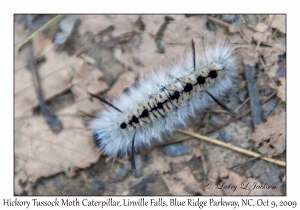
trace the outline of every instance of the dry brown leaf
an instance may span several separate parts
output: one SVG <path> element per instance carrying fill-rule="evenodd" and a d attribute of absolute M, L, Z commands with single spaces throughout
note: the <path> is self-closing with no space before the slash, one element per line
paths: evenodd
<path fill-rule="evenodd" d="M 286 101 L 286 79 L 282 77 L 280 77 L 278 78 L 281 83 L 280 87 L 279 85 L 277 96 L 283 101 Z"/>
<path fill-rule="evenodd" d="M 111 25 L 111 24 L 106 15 L 80 15 L 80 22 L 81 22 L 78 28 L 78 31 L 80 35 L 83 35 L 88 32 L 92 32 L 95 35 L 102 31 Z"/>
<path fill-rule="evenodd" d="M 274 64 L 268 67 L 267 67 L 269 74 L 269 76 L 274 77 L 278 76 L 277 75 L 278 69 L 278 65 L 279 64 L 275 63 Z"/>
<path fill-rule="evenodd" d="M 271 48 L 263 47 L 258 48 L 258 51 L 259 55 L 263 56 L 266 68 L 266 69 L 271 77 L 275 77 L 277 76 L 278 64 L 277 65 L 279 55 L 283 55 L 285 52 L 285 48 L 282 43 L 276 42 Z"/>
<path fill-rule="evenodd" d="M 269 25 L 270 24 L 262 23 L 264 22 L 260 22 L 256 24 L 258 25 L 252 26 L 251 24 L 247 24 L 247 26 L 255 31 L 256 31 L 253 35 L 252 33 L 253 39 L 254 41 L 260 44 L 262 43 L 266 45 L 273 46 L 275 41 L 272 38 L 272 31 Z"/>
<path fill-rule="evenodd" d="M 271 83 L 273 82 L 269 83 L 269 88 L 270 86 L 273 90 L 277 90 L 277 88 L 276 83 Z"/>
<path fill-rule="evenodd" d="M 35 91 L 34 86 L 31 80 L 31 75 L 28 70 L 24 68 L 16 73 L 15 82 L 16 86 L 15 91 L 15 117 L 19 117 L 28 111 L 38 106 L 39 102 Z M 67 66 L 51 74 L 47 75 L 41 79 L 41 85 L 44 95 L 45 100 L 49 99 L 67 90 L 71 87 L 70 80 L 71 80 L 71 76 L 69 73 L 71 69 Z M 25 84 L 23 83 L 22 78 L 25 78 L 30 83 Z M 27 71 L 29 74 L 28 76 Z"/>
<path fill-rule="evenodd" d="M 17 137 L 15 140 L 15 156 L 17 160 L 23 160 L 23 162 L 18 164 L 23 164 L 22 169 L 25 171 L 29 181 L 34 182 L 40 177 L 52 175 L 62 171 L 74 170 L 75 168 L 88 167 L 91 163 L 95 163 L 98 159 L 98 155 L 95 154 L 95 146 L 92 137 L 83 125 L 81 117 L 60 117 L 65 129 L 57 135 L 53 133 L 45 122 L 45 119 L 41 116 L 37 116 L 22 119 L 18 119 Z"/>
<path fill-rule="evenodd" d="M 270 31 L 266 31 L 268 32 L 263 33 L 265 32 L 256 32 L 253 36 L 253 40 L 259 43 L 261 42 L 261 43 L 269 46 L 273 46 L 275 42 L 272 38 L 272 35 Z"/>
<path fill-rule="evenodd" d="M 39 65 L 37 69 L 40 77 L 40 83 L 42 88 L 45 101 L 46 101 L 64 92 L 69 91 L 73 92 L 75 100 L 73 104 L 62 109 L 55 113 L 62 122 L 64 128 L 59 134 L 55 134 L 51 131 L 42 114 L 37 115 L 33 115 L 33 111 L 39 104 L 32 80 L 30 71 L 26 67 L 26 63 L 29 57 L 21 53 L 17 55 L 15 60 L 19 69 L 15 69 L 15 157 L 16 161 L 15 174 L 15 193 L 20 194 L 25 190 L 30 190 L 31 184 L 41 177 L 45 177 L 62 172 L 72 174 L 75 169 L 80 168 L 85 168 L 96 162 L 100 156 L 96 152 L 96 148 L 89 128 L 85 127 L 82 117 L 78 113 L 78 109 L 89 113 L 93 110 L 99 109 L 99 102 L 95 100 L 88 100 L 87 90 L 96 94 L 105 90 L 109 87 L 105 83 L 98 80 L 103 76 L 101 71 L 84 63 L 82 59 L 70 56 L 63 52 L 56 52 L 53 48 L 53 42 L 40 34 L 33 39 L 34 52 L 36 57 L 45 56 L 45 61 Z M 23 189 L 24 182 L 26 186 Z"/>
<path fill-rule="evenodd" d="M 203 28 L 205 28 L 205 25 L 207 21 L 207 17 L 205 16 L 194 16 L 187 18 L 183 15 L 178 16 L 178 15 L 174 16 L 170 16 L 175 19 L 168 25 L 167 29 L 164 34 L 164 40 L 168 43 L 189 43 L 191 39 L 193 39 L 197 42 L 201 41 L 201 36 L 203 32 Z M 178 33 L 178 31 L 181 31 L 185 33 Z"/>
<path fill-rule="evenodd" d="M 136 76 L 136 74 L 132 72 L 125 72 L 120 76 L 111 89 L 107 92 L 107 96 L 109 100 L 112 100 L 114 98 L 118 98 L 118 97 L 121 93 L 122 92 L 127 88 L 128 88 L 134 84 Z"/>
<path fill-rule="evenodd" d="M 264 57 L 266 60 L 266 66 L 270 66 L 276 64 L 278 61 L 278 54 L 270 54 L 268 55 L 264 55 Z"/>
<path fill-rule="evenodd" d="M 145 30 L 148 34 L 152 35 L 155 35 L 159 29 L 162 24 L 164 23 L 165 19 L 165 15 L 143 15 L 142 17 L 142 21 L 148 24 L 146 25 Z"/>
<path fill-rule="evenodd" d="M 260 148 L 258 148 L 258 150 L 261 154 L 266 155 L 270 157 L 280 154 L 285 151 L 286 147 L 286 113 L 284 112 L 279 115 L 273 116 L 268 117 L 267 121 L 257 126 L 254 133 L 251 135 L 251 139 L 255 142 L 255 146 Z"/>
<path fill-rule="evenodd" d="M 255 30 L 254 30 L 247 25 L 248 24 L 243 24 L 242 27 L 243 36 L 244 40 L 246 40 L 248 44 L 251 44 L 253 36 L 255 32 Z"/>
<path fill-rule="evenodd" d="M 139 60 L 141 60 L 146 67 L 156 65 L 154 64 L 160 63 L 165 60 L 165 55 L 164 55 L 157 53 L 157 48 L 155 44 L 155 42 L 153 42 L 153 38 L 148 33 L 143 33 L 142 35 L 142 39 L 143 41 L 140 45 L 138 49 L 137 48 L 135 53 L 134 51 L 134 55 L 138 56 Z"/>
<path fill-rule="evenodd" d="M 39 66 L 38 71 L 40 77 L 41 85 L 45 100 L 47 100 L 52 97 L 68 90 L 71 86 L 70 82 L 71 78 L 71 71 L 70 64 L 76 62 L 83 62 L 79 60 L 76 61 L 75 58 L 67 59 L 68 56 L 64 53 L 56 53 L 53 49 L 53 44 L 47 39 L 41 38 L 42 35 L 38 35 L 34 40 L 35 43 L 34 46 L 39 46 L 39 52 L 43 51 L 42 45 L 43 47 L 48 50 L 44 50 L 44 54 L 46 61 Z M 31 74 L 27 68 L 23 67 L 16 72 L 15 81 L 15 116 L 17 117 L 21 116 L 28 111 L 38 106 L 38 101 L 34 87 L 31 77 Z M 29 59 L 22 57 L 22 53 L 16 57 L 16 60 L 21 60 L 26 61 Z M 38 40 L 42 40 L 40 46 L 36 43 Z"/>
<path fill-rule="evenodd" d="M 183 170 L 178 173 L 173 175 L 165 174 L 162 176 L 164 181 L 166 184 L 169 190 L 170 194 L 175 195 L 193 195 L 199 192 L 199 190 L 201 186 L 194 177 L 189 167 L 185 167 Z"/>
<path fill-rule="evenodd" d="M 268 24 L 261 22 L 259 22 L 255 27 L 256 31 L 259 32 L 265 32 L 268 28 Z"/>
<path fill-rule="evenodd" d="M 143 15 L 141 19 L 145 22 L 147 22 L 147 27 L 145 28 L 145 32 L 140 35 L 141 42 L 138 48 L 133 48 L 130 52 L 126 50 L 125 52 L 119 49 L 114 49 L 114 57 L 126 66 L 131 68 L 135 72 L 144 72 L 156 65 L 175 58 L 180 57 L 187 51 L 190 52 L 190 47 L 189 43 L 191 39 L 195 40 L 198 51 L 203 48 L 201 36 L 205 36 L 205 40 L 210 44 L 215 43 L 218 38 L 214 33 L 203 34 L 203 29 L 206 23 L 206 16 L 195 16 L 187 18 L 183 15 L 174 16 L 174 20 L 168 25 L 163 35 L 163 40 L 166 44 L 165 49 L 166 53 L 164 54 L 157 53 L 157 47 L 154 41 L 154 38 L 165 20 L 165 15 Z M 141 70 L 139 65 L 134 64 L 133 57 L 140 61 L 146 68 Z M 118 24 L 114 24 L 116 30 L 120 27 Z M 178 33 L 178 31 L 184 31 L 184 33 Z M 222 36 L 219 40 L 224 40 Z"/>
<path fill-rule="evenodd" d="M 281 193 L 277 186 L 269 186 L 271 187 L 275 187 L 275 189 L 269 188 L 268 184 L 259 182 L 259 180 L 242 176 L 232 171 L 227 170 L 224 166 L 217 166 L 210 171 L 208 175 L 208 180 L 205 184 L 205 189 L 200 191 L 202 195 L 231 195 L 235 196 L 240 195 L 281 195 Z"/>
<path fill-rule="evenodd" d="M 258 62 L 259 58 L 259 54 L 253 49 L 246 49 L 248 50 L 243 50 L 242 53 L 243 58 L 243 62 L 245 65 L 254 66 Z"/>
<path fill-rule="evenodd" d="M 53 44 L 51 39 L 45 37 L 42 33 L 37 33 L 32 39 L 32 43 L 34 51 L 34 56 L 35 58 L 39 58 L 46 54 L 48 51 L 52 50 L 54 45 Z"/>
<path fill-rule="evenodd" d="M 274 21 L 273 22 L 271 26 L 274 28 L 278 29 L 281 32 L 285 34 L 286 34 L 286 15 L 275 15 Z M 272 20 L 273 16 L 272 18 L 273 15 L 269 15 L 269 20 Z"/>
<path fill-rule="evenodd" d="M 281 84 L 278 88 L 274 83 L 269 83 L 269 87 L 271 87 L 273 89 L 278 91 L 277 94 L 277 95 L 282 101 L 286 101 L 286 79 L 283 77 L 279 77 L 278 80 L 279 80 Z"/>
<path fill-rule="evenodd" d="M 113 25 L 115 29 L 113 30 L 112 35 L 115 37 L 119 36 L 134 29 L 134 25 L 135 21 L 139 18 L 139 15 L 80 15 L 81 24 L 80 25 L 78 29 L 78 32 L 82 35 L 83 35 L 88 32 L 90 32 L 94 35 L 96 35 L 110 26 Z"/>
<path fill-rule="evenodd" d="M 140 15 L 125 15 L 127 16 L 121 15 L 108 15 L 108 17 L 115 28 L 112 32 L 113 37 L 117 37 L 128 32 L 129 32 L 133 31 L 135 22 L 138 20 L 139 16 Z"/>

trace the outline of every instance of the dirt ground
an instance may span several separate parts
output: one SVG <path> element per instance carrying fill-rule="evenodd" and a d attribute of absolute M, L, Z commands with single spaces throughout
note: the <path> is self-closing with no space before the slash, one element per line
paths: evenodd
<path fill-rule="evenodd" d="M 169 15 L 35 15 L 34 17 L 25 15 L 15 15 L 15 82 L 14 91 L 15 111 L 14 170 L 15 180 L 14 189 L 15 195 L 286 195 L 286 103 L 285 98 L 286 84 L 286 15 Z M 130 161 L 122 157 L 112 160 L 97 150 L 91 131 L 90 122 L 104 107 L 100 101 L 88 95 L 87 91 L 95 94 L 104 95 L 111 101 L 133 84 L 141 76 L 153 68 L 159 69 L 171 62 L 176 62 L 185 54 L 190 52 L 190 42 L 193 38 L 197 51 L 204 52 L 217 42 L 227 42 L 235 50 L 239 65 L 238 83 L 229 95 L 223 99 L 222 103 L 236 111 L 230 114 L 217 105 L 203 112 L 197 113 L 197 117 L 189 121 L 185 130 L 196 133 L 269 157 L 271 161 L 253 157 L 179 132 L 165 137 L 163 145 L 156 143 L 152 148 L 141 151 L 136 157 L 137 173 L 129 173 Z M 36 93 L 39 88 L 49 112 L 55 125 L 50 129 Z M 23 42 L 35 31 L 29 42 Z"/>

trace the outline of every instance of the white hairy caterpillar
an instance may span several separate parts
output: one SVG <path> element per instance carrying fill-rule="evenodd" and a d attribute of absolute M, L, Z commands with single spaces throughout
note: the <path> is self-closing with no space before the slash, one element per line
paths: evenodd
<path fill-rule="evenodd" d="M 174 132 L 177 127 L 186 125 L 188 118 L 195 117 L 197 112 L 209 108 L 214 101 L 228 111 L 231 110 L 217 100 L 223 96 L 233 87 L 237 69 L 236 59 L 232 51 L 227 44 L 219 44 L 215 47 L 207 50 L 204 54 L 196 54 L 195 49 L 195 45 L 192 39 L 191 45 L 192 54 L 187 55 L 181 62 L 174 64 L 171 68 L 163 70 L 157 73 L 153 72 L 148 78 L 139 80 L 137 85 L 129 88 L 128 92 L 121 94 L 119 98 L 110 103 L 96 95 L 92 95 L 108 105 L 107 109 L 102 111 L 92 122 L 94 137 L 99 148 L 106 154 L 111 157 L 121 156 L 131 154 L 131 169 L 135 170 L 134 152 L 138 150 L 142 147 L 149 147 L 153 144 L 153 140 L 162 141 L 162 135 Z"/>

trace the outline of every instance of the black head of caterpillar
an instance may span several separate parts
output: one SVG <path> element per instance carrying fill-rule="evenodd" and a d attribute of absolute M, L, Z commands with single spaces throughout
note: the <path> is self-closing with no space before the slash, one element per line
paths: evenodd
<path fill-rule="evenodd" d="M 93 122 L 94 136 L 98 146 L 109 156 L 114 157 L 121 155 L 131 155 L 132 163 L 132 170 L 135 170 L 134 152 L 140 148 L 146 146 L 151 146 L 153 142 L 152 138 L 162 142 L 162 133 L 172 133 L 179 125 L 184 125 L 188 118 L 194 116 L 194 111 L 206 109 L 210 107 L 212 101 L 218 104 L 227 111 L 231 110 L 219 101 L 220 97 L 230 90 L 233 85 L 233 81 L 237 70 L 235 59 L 230 49 L 224 45 L 208 50 L 205 55 L 196 55 L 195 45 L 192 39 L 191 45 L 192 49 L 192 55 L 175 66 L 153 74 L 148 79 L 140 79 L 137 85 L 130 88 L 128 92 L 121 95 L 118 99 L 111 103 L 97 96 L 91 95 L 97 98 L 106 104 L 110 106 L 99 115 Z"/>

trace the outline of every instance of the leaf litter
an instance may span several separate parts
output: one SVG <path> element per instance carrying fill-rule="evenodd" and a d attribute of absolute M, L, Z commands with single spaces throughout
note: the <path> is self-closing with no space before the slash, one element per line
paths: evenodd
<path fill-rule="evenodd" d="M 65 128 L 60 134 L 56 135 L 52 133 L 43 117 L 34 115 L 34 111 L 38 106 L 38 102 L 32 81 L 30 73 L 25 64 L 16 66 L 15 75 L 15 161 L 19 168 L 15 172 L 15 178 L 19 179 L 18 172 L 23 174 L 21 181 L 30 185 L 41 177 L 47 177 L 62 172 L 70 173 L 77 168 L 85 168 L 96 162 L 98 159 L 92 137 L 88 132 L 83 123 L 82 117 L 77 114 L 78 110 L 89 112 L 94 109 L 99 109 L 100 106 L 90 101 L 86 91 L 89 90 L 98 93 L 108 88 L 105 82 L 95 82 L 100 78 L 102 74 L 100 70 L 93 67 L 88 67 L 83 60 L 78 58 L 69 56 L 64 52 L 55 52 L 52 41 L 40 33 L 33 40 L 35 52 L 35 56 L 43 55 L 46 61 L 40 65 L 38 69 L 45 100 L 49 100 L 68 91 L 73 92 L 75 100 L 73 104 L 60 110 L 56 113 L 63 124 Z M 28 58 L 22 57 L 22 53 L 16 56 L 15 61 L 21 63 Z M 16 192 L 22 192 L 20 184 L 16 185 Z M 23 33 L 21 31 L 15 33 Z"/>

